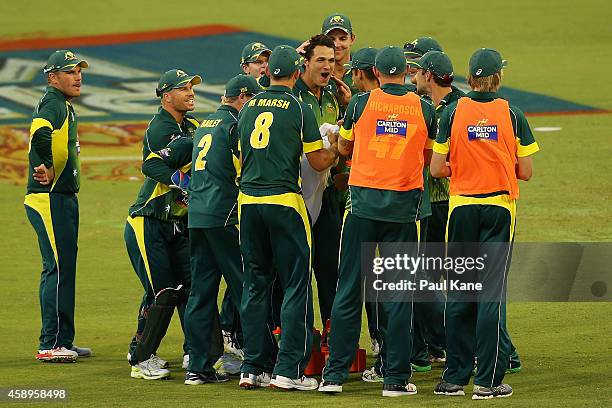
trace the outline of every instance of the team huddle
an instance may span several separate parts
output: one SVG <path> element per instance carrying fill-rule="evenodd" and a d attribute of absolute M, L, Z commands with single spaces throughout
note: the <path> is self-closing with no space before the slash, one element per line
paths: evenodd
<path fill-rule="evenodd" d="M 156 380 L 170 377 L 169 363 L 156 354 L 176 308 L 184 334 L 183 363 L 186 385 L 227 382 L 236 374 L 243 389 L 266 387 L 341 393 L 359 344 L 364 305 L 376 364 L 361 374 L 364 382 L 382 383 L 382 395 L 393 397 L 417 394 L 417 386 L 410 382 L 413 372 L 430 371 L 437 363 L 445 366 L 434 391 L 436 395 L 461 396 L 473 375 L 473 399 L 508 397 L 514 392 L 503 376 L 520 371 L 522 366 L 506 327 L 505 291 L 514 232 L 519 181 L 532 178 L 531 155 L 539 150 L 524 114 L 497 94 L 506 64 L 496 50 L 481 47 L 469 59 L 468 95 L 453 86 L 454 66 L 435 39 L 423 36 L 401 47 L 365 48 L 350 52 L 355 36 L 349 17 L 338 13 L 324 18 L 321 32 L 296 48 L 284 44 L 271 49 L 258 41 L 245 45 L 240 62 L 241 73 L 228 80 L 219 108 L 201 121 L 189 114 L 196 106 L 195 88 L 203 79 L 177 68 L 163 73 L 155 90 L 161 105 L 144 133 L 142 173 L 146 177 L 129 211 L 124 234 L 129 259 L 145 291 L 137 313 L 137 327 L 126 354 L 133 378 Z M 43 260 L 40 294 L 42 325 L 38 360 L 70 363 L 91 354 L 91 349 L 74 346 L 74 309 L 80 172 L 77 124 L 71 100 L 81 94 L 82 71 L 89 64 L 68 50 L 55 51 L 43 69 L 49 85 L 34 112 L 30 131 L 29 176 L 24 208 L 37 235 Z M 498 244 L 500 260 L 478 278 L 489 284 L 485 295 L 467 300 L 451 293 L 432 292 L 420 301 L 363 299 L 363 260 L 389 251 L 383 243 L 419 243 L 413 247 L 428 250 L 427 243 L 445 243 L 449 252 L 460 253 L 462 243 Z M 304 375 L 314 348 L 324 345 L 329 351 L 320 381 Z M 315 335 L 312 275 L 315 281 L 323 336 Z M 227 285 L 220 310 L 216 304 L 222 277 Z M 442 271 L 426 271 L 431 282 L 443 281 Z"/>

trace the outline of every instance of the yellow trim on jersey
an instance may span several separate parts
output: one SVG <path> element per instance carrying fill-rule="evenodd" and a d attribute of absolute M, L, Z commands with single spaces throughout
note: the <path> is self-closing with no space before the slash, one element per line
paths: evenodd
<path fill-rule="evenodd" d="M 318 141 L 310 142 L 302 142 L 304 155 L 305 154 L 322 149 L 323 149 L 324 145 L 322 140 L 316 140 Z"/>
<path fill-rule="evenodd" d="M 196 119 L 188 118 L 186 119 L 197 127 L 201 126 L 200 125 L 200 124 Z"/>
<path fill-rule="evenodd" d="M 153 284 L 152 278 L 147 256 L 146 249 L 144 234 L 144 217 L 138 216 L 134 218 L 130 217 L 127 218 L 128 225 L 129 224 L 134 232 L 140 253 L 143 260 L 151 288 L 155 291 Z"/>
<path fill-rule="evenodd" d="M 521 145 L 519 140 L 521 139 L 517 138 L 517 156 L 520 157 L 526 157 L 531 155 L 539 151 L 540 150 L 538 145 L 536 141 L 526 146 Z"/>
<path fill-rule="evenodd" d="M 444 143 L 433 142 L 433 152 L 445 155 L 449 153 L 450 149 L 450 145 L 448 140 Z"/>
<path fill-rule="evenodd" d="M 514 234 L 516 215 L 516 200 L 509 197 L 511 196 L 505 194 L 494 196 L 481 198 L 456 195 L 451 195 L 449 198 L 449 209 L 447 222 L 446 237 L 445 239 L 448 243 L 448 224 L 453 210 L 461 206 L 470 205 L 493 205 L 505 208 L 509 211 L 511 218 L 510 232 L 509 241 L 512 241 Z"/>
<path fill-rule="evenodd" d="M 155 158 L 162 159 L 163 161 L 163 158 L 159 155 L 156 153 L 152 152 L 145 158 L 144 162 L 145 161 Z"/>
<path fill-rule="evenodd" d="M 238 210 L 239 224 L 241 217 L 241 209 L 243 205 L 260 204 L 278 205 L 293 208 L 300 216 L 304 224 L 306 236 L 309 248 L 309 271 L 310 271 L 312 260 L 312 245 L 311 228 L 305 203 L 302 195 L 295 193 L 287 193 L 276 195 L 256 197 L 247 195 L 241 192 L 238 194 Z"/>
<path fill-rule="evenodd" d="M 341 126 L 339 132 L 340 136 L 349 141 L 354 141 L 354 135 L 353 128 L 352 128 L 348 130 Z"/>
<path fill-rule="evenodd" d="M 184 173 L 186 173 L 190 171 L 192 167 L 192 162 L 190 162 L 180 168 L 180 171 Z"/>
<path fill-rule="evenodd" d="M 232 159 L 233 165 L 235 169 L 236 173 L 236 183 L 241 174 L 241 164 L 240 159 L 233 154 L 232 155 Z"/>
<path fill-rule="evenodd" d="M 70 112 L 67 107 L 67 114 L 64 122 L 60 128 L 52 132 L 52 155 L 55 174 L 55 178 L 50 190 L 52 192 L 56 184 L 65 168 L 68 159 L 69 123 Z"/>
<path fill-rule="evenodd" d="M 42 128 L 47 127 L 53 132 L 53 125 L 47 120 L 43 118 L 34 118 L 31 124 L 30 131 L 30 136 L 28 150 L 28 154 L 31 150 L 31 144 L 33 136 L 35 132 Z"/>
<path fill-rule="evenodd" d="M 170 187 L 162 183 L 158 182 L 157 182 L 156 186 L 151 195 L 147 200 L 143 206 L 142 208 L 144 208 L 150 201 L 167 193 L 171 191 Z"/>
<path fill-rule="evenodd" d="M 51 246 L 54 254 L 54 258 L 57 266 L 59 269 L 59 264 L 57 248 L 55 239 L 50 206 L 50 197 L 49 193 L 32 193 L 25 196 L 24 204 L 38 213 L 41 217 Z"/>
<path fill-rule="evenodd" d="M 48 127 L 49 128 L 53 131 L 53 126 L 47 119 L 41 118 L 34 118 L 31 124 L 30 131 L 30 137 L 32 137 L 36 131 L 44 127 Z"/>

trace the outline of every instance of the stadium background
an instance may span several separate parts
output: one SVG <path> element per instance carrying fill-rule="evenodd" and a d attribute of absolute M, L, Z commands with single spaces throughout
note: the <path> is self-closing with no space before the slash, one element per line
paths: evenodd
<path fill-rule="evenodd" d="M 609 221 L 612 177 L 610 130 L 612 115 L 600 112 L 612 110 L 612 93 L 609 68 L 612 63 L 612 27 L 608 19 L 612 7 L 605 1 L 542 1 L 478 1 L 429 4 L 421 2 L 389 4 L 356 1 L 341 5 L 324 2 L 201 2 L 173 4 L 159 1 L 110 1 L 103 2 L 83 1 L 79 3 L 28 1 L 0 4 L 0 194 L 4 198 L 0 203 L 0 285 L 2 289 L 0 386 L 69 388 L 71 401 L 80 405 L 162 405 L 164 399 L 182 405 L 266 405 L 287 403 L 295 406 L 333 403 L 338 406 L 379 404 L 380 389 L 354 378 L 344 394 L 332 400 L 316 393 L 241 392 L 235 382 L 218 386 L 187 387 L 181 384 L 183 371 L 175 367 L 172 380 L 160 383 L 130 380 L 125 355 L 142 289 L 129 263 L 122 238 L 125 215 L 139 187 L 140 140 L 148 119 L 155 112 L 154 83 L 164 70 L 177 67 L 203 75 L 206 83 L 198 94 L 199 119 L 217 103 L 224 80 L 237 72 L 241 46 L 254 39 L 273 45 L 283 42 L 296 44 L 318 32 L 323 17 L 337 10 L 350 15 L 357 38 L 353 50 L 366 46 L 400 45 L 424 34 L 437 38 L 453 61 L 457 75 L 466 75 L 468 55 L 481 46 L 497 48 L 510 63 L 504 77 L 505 86 L 532 94 L 520 94 L 527 109 L 532 128 L 559 127 L 560 131 L 534 132 L 542 151 L 535 156 L 534 180 L 522 184 L 516 237 L 518 241 L 612 241 L 612 226 Z M 80 198 L 81 215 L 79 265 L 77 283 L 77 343 L 94 348 L 97 357 L 67 366 L 42 365 L 33 359 L 40 322 L 37 298 L 40 258 L 35 237 L 25 218 L 23 207 L 28 116 L 44 81 L 39 66 L 22 61 L 44 61 L 50 50 L 67 47 L 106 62 L 99 76 L 85 70 L 84 93 L 95 96 L 94 87 L 107 88 L 107 108 L 96 113 L 87 106 L 78 107 L 84 176 Z M 610 303 L 510 303 L 508 310 L 510 330 L 523 360 L 524 372 L 507 379 L 516 388 L 515 396 L 503 403 L 513 406 L 609 406 L 612 402 L 610 387 Z M 440 371 L 415 375 L 414 381 L 419 387 L 418 402 L 434 405 L 467 404 L 469 400 L 434 399 L 431 390 Z M 179 367 L 181 332 L 175 321 L 159 353 Z M 150 40 L 124 44 L 128 37 Z"/>

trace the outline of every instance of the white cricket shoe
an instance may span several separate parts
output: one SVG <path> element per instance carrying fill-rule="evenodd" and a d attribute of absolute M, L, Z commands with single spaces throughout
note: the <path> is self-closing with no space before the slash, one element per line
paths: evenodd
<path fill-rule="evenodd" d="M 36 359 L 40 361 L 46 362 L 69 363 L 76 362 L 78 358 L 78 352 L 70 350 L 64 347 L 58 347 L 53 349 L 45 350 L 39 350 L 36 355 Z"/>
<path fill-rule="evenodd" d="M 183 357 L 182 366 L 183 369 L 187 369 L 189 365 L 189 354 L 185 354 Z"/>
<path fill-rule="evenodd" d="M 241 387 L 250 389 L 260 387 L 264 388 L 269 387 L 271 380 L 271 374 L 263 372 L 262 374 L 258 375 L 247 373 L 241 373 L 240 377 L 239 386 Z"/>
<path fill-rule="evenodd" d="M 170 376 L 170 370 L 163 368 L 159 367 L 157 362 L 155 360 L 149 359 L 132 366 L 131 373 L 131 378 L 137 378 L 149 380 L 155 380 L 167 378 Z"/>
<path fill-rule="evenodd" d="M 272 387 L 290 390 L 317 390 L 319 385 L 318 381 L 316 379 L 303 376 L 297 379 L 293 379 L 286 377 L 278 375 L 274 375 L 270 382 L 270 386 Z"/>
<path fill-rule="evenodd" d="M 155 354 L 152 354 L 150 358 L 151 362 L 156 364 L 161 368 L 169 368 L 171 364 L 167 361 L 161 358 Z M 127 352 L 127 361 L 130 362 L 131 360 L 131 354 Z"/>

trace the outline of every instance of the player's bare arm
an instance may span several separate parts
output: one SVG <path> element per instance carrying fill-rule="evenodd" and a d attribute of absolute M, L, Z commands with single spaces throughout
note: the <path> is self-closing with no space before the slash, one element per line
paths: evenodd
<path fill-rule="evenodd" d="M 339 154 L 345 157 L 347 157 L 351 155 L 353 150 L 354 142 L 341 137 L 339 138 L 338 139 L 338 148 Z"/>
<path fill-rule="evenodd" d="M 319 171 L 323 171 L 334 165 L 339 155 L 338 148 L 337 144 L 333 144 L 328 148 L 321 149 L 306 154 L 307 159 L 310 165 L 314 170 Z"/>
<path fill-rule="evenodd" d="M 529 181 L 532 176 L 532 159 L 530 155 L 526 157 L 519 157 L 516 167 L 516 172 L 517 178 L 524 181 Z"/>
<path fill-rule="evenodd" d="M 434 152 L 433 153 L 431 158 L 430 169 L 431 175 L 436 178 L 440 178 L 447 177 L 451 176 L 451 170 L 446 161 L 446 155 Z"/>

